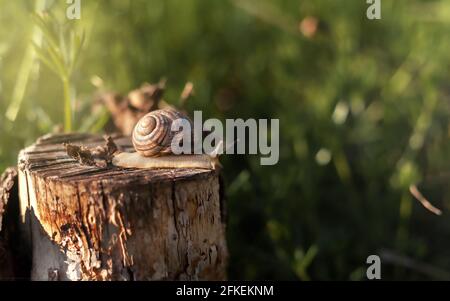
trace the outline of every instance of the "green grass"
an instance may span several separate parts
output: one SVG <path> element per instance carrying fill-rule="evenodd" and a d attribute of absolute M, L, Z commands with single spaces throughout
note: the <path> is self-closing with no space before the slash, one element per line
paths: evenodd
<path fill-rule="evenodd" d="M 75 89 L 72 80 L 73 74 L 79 58 L 85 39 L 84 33 L 78 34 L 74 28 L 74 22 L 60 22 L 50 13 L 45 12 L 33 14 L 34 23 L 40 30 L 44 37 L 44 45 L 39 45 L 33 42 L 34 50 L 37 55 L 42 62 L 57 75 L 62 83 L 64 100 L 64 128 L 65 132 L 72 132 L 73 107 L 74 105 Z"/>

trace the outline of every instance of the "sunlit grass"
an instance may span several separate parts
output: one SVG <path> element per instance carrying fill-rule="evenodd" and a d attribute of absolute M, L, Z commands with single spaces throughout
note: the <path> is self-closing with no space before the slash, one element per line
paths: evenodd
<path fill-rule="evenodd" d="M 12 96 L 11 101 L 6 111 L 5 116 L 10 120 L 14 122 L 16 119 L 24 98 L 25 96 L 27 85 L 32 72 L 37 72 L 38 68 L 36 65 L 35 56 L 35 52 L 31 43 L 30 43 L 27 48 L 22 62 L 20 66 Z M 42 34 L 37 25 L 32 25 L 32 30 L 31 39 L 35 44 L 40 45 L 42 41 Z M 35 11 L 40 12 L 46 8 L 47 0 L 36 0 Z"/>
<path fill-rule="evenodd" d="M 38 14 L 33 14 L 33 19 L 35 23 L 39 28 L 43 34 L 44 40 L 41 46 L 33 42 L 34 48 L 38 57 L 58 76 L 62 83 L 64 98 L 64 128 L 65 132 L 71 132 L 73 127 L 72 125 L 74 101 L 75 101 L 75 88 L 72 82 L 72 76 L 81 52 L 85 38 L 84 33 L 79 34 L 75 30 L 72 22 L 60 23 L 51 13 L 46 13 L 42 15 Z"/>

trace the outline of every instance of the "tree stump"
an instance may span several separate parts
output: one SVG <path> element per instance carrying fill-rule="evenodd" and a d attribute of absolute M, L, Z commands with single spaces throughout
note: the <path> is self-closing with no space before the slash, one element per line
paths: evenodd
<path fill-rule="evenodd" d="M 225 236 L 224 207 L 219 172 L 199 169 L 154 169 L 150 170 L 122 169 L 114 166 L 98 167 L 81 165 L 67 155 L 62 142 L 93 147 L 103 144 L 103 137 L 85 134 L 46 135 L 19 154 L 19 181 L 20 213 L 23 225 L 22 232 L 29 242 L 32 255 L 31 279 L 36 280 L 206 280 L 220 280 L 226 277 L 227 250 Z M 124 150 L 131 151 L 132 145 L 129 137 L 113 136 L 115 143 Z"/>

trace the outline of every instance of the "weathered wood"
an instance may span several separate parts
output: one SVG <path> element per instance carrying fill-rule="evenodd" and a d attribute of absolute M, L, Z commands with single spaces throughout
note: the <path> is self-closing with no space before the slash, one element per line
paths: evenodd
<path fill-rule="evenodd" d="M 11 167 L 6 169 L 0 178 L 0 280 L 29 279 L 29 250 L 23 242 L 19 232 L 19 209 L 18 186 L 18 173 L 16 167 Z"/>
<path fill-rule="evenodd" d="M 10 231 L 6 231 L 6 218 L 8 205 L 11 206 L 11 202 L 14 202 L 14 195 L 18 196 L 17 195 L 17 170 L 13 168 L 9 168 L 0 176 L 0 279 L 12 279 L 14 276 L 14 270 L 12 253 L 10 239 Z"/>
<path fill-rule="evenodd" d="M 225 279 L 227 254 L 223 209 L 218 172 L 199 169 L 122 169 L 111 165 L 104 168 L 81 165 L 66 155 L 62 142 L 71 143 L 94 147 L 103 143 L 102 137 L 82 134 L 48 136 L 39 139 L 36 144 L 24 149 L 19 156 L 19 185 L 22 222 L 26 224 L 23 230 L 25 236 L 30 235 L 33 256 L 31 278 L 37 280 L 141 280 L 164 279 Z M 117 136 L 113 139 L 122 150 L 132 150 L 130 138 Z"/>
<path fill-rule="evenodd" d="M 17 168 L 7 168 L 0 177 L 0 233 L 4 227 L 3 226 L 3 222 L 8 205 L 10 203 L 10 199 L 14 199 L 17 195 Z"/>

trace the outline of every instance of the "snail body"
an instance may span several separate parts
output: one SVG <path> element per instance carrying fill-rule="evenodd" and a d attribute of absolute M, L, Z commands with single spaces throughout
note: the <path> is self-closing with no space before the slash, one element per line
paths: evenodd
<path fill-rule="evenodd" d="M 144 169 L 159 168 L 196 168 L 213 170 L 220 166 L 216 152 L 211 154 L 189 155 L 174 155 L 172 152 L 172 144 L 179 143 L 183 136 L 183 131 L 175 132 L 172 131 L 172 124 L 178 119 L 186 119 L 191 125 L 191 122 L 187 116 L 173 109 L 161 109 L 149 113 L 140 119 L 133 130 L 132 140 L 136 153 L 123 152 L 115 155 L 112 161 L 114 165 L 125 168 L 140 168 Z M 188 134 L 192 135 L 192 132 Z"/>
<path fill-rule="evenodd" d="M 120 153 L 113 158 L 112 162 L 114 165 L 126 168 L 141 168 L 145 169 L 158 168 L 193 168 L 213 170 L 220 166 L 220 164 L 217 157 L 212 157 L 208 155 L 170 155 L 159 157 L 143 157 L 137 153 Z"/>

